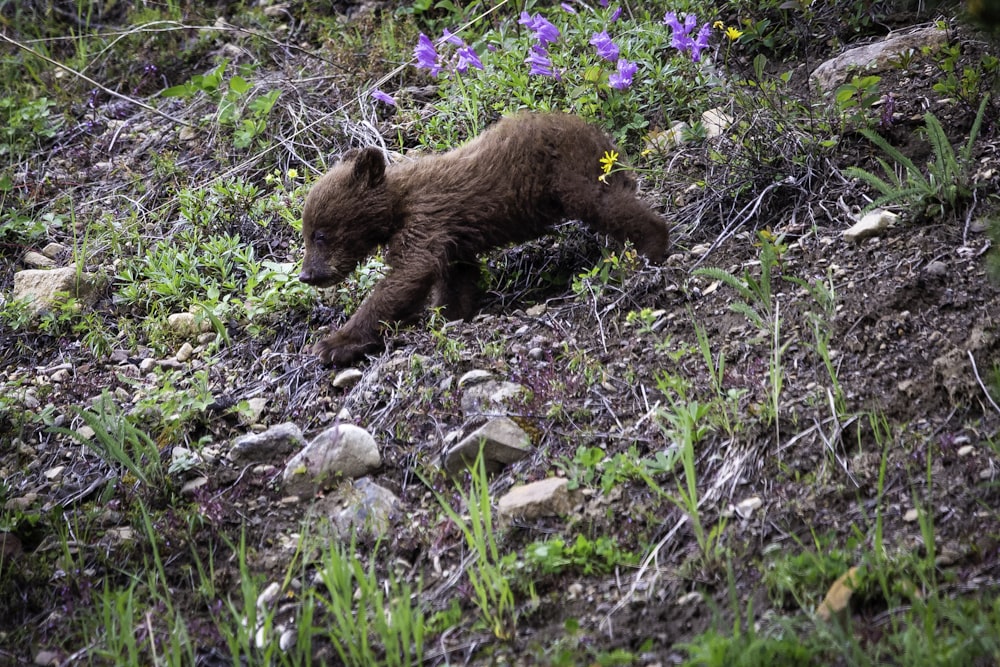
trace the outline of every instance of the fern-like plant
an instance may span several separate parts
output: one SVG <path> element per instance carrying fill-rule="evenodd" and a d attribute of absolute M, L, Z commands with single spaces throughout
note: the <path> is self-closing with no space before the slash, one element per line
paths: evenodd
<path fill-rule="evenodd" d="M 848 167 L 843 171 L 847 175 L 860 180 L 881 193 L 865 210 L 869 210 L 882 206 L 896 204 L 910 208 L 920 219 L 957 212 L 971 196 L 974 188 L 971 157 L 989 99 L 987 94 L 981 102 L 967 141 L 956 154 L 936 116 L 929 112 L 924 117 L 927 135 L 932 147 L 934 159 L 928 166 L 926 175 L 912 160 L 878 134 L 867 128 L 860 130 L 865 137 L 883 151 L 896 165 L 892 165 L 881 157 L 876 158 L 887 176 L 888 181 L 861 167 Z"/>

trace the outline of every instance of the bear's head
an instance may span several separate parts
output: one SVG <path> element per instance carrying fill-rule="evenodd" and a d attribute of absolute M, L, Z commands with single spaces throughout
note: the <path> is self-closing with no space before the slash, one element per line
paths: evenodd
<path fill-rule="evenodd" d="M 305 255 L 299 279 L 305 283 L 319 287 L 333 286 L 344 278 L 380 244 L 386 242 L 390 234 L 391 208 L 386 188 L 385 170 L 386 164 L 382 152 L 376 147 L 349 150 L 338 163 L 314 185 L 307 196 L 303 211 L 302 228 L 305 245 Z"/>

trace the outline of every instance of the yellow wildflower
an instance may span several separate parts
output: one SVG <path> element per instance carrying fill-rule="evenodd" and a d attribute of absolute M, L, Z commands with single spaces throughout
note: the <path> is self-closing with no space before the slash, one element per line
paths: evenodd
<path fill-rule="evenodd" d="M 725 31 L 726 36 L 732 41 L 739 39 L 744 33 L 733 26 L 729 26 Z"/>
<path fill-rule="evenodd" d="M 716 20 L 713 24 L 713 29 L 717 29 L 721 30 L 725 28 L 724 22 L 720 20 Z"/>
<path fill-rule="evenodd" d="M 602 182 L 606 182 L 606 178 L 610 173 L 616 162 L 619 156 L 618 152 L 612 150 L 610 151 L 606 151 L 600 161 L 601 167 L 603 173 L 598 177 Z"/>
<path fill-rule="evenodd" d="M 292 168 L 287 170 L 287 177 L 290 179 L 294 179 L 298 178 L 299 175 L 297 169 Z"/>

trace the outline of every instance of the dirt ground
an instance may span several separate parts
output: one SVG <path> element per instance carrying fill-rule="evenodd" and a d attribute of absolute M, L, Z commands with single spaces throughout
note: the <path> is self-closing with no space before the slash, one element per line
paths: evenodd
<path fill-rule="evenodd" d="M 567 637 L 566 621 L 579 621 L 576 645 L 632 651 L 640 664 L 673 664 L 685 655 L 678 645 L 711 628 L 733 627 L 732 591 L 763 625 L 800 611 L 794 600 L 772 600 L 761 575 L 776 554 L 814 550 L 818 543 L 853 553 L 872 548 L 876 501 L 881 490 L 884 541 L 891 553 L 927 549 L 911 510 L 929 506 L 944 589 L 956 595 L 995 595 L 1000 580 L 999 459 L 1000 287 L 987 273 L 994 252 L 989 226 L 996 223 L 1000 127 L 995 101 L 989 108 L 974 155 L 981 171 L 995 171 L 963 216 L 915 221 L 904 217 L 877 237 L 854 244 L 842 237 L 865 203 L 863 186 L 842 176 L 839 168 L 869 160 L 875 151 L 860 135 L 844 136 L 841 154 L 739 201 L 761 204 L 736 227 L 721 194 L 674 199 L 697 175 L 719 170 L 702 147 L 687 148 L 682 171 L 641 186 L 675 224 L 673 256 L 657 267 L 640 259 L 577 294 L 572 279 L 600 262 L 605 241 L 564 224 L 553 237 L 495 253 L 486 262 L 494 279 L 480 317 L 446 327 L 447 346 L 426 326 L 402 329 L 384 354 L 360 365 L 363 380 L 348 390 L 331 387 L 332 372 L 307 354 L 321 327 L 340 325 L 348 314 L 331 304 L 291 316 L 265 338 L 252 339 L 231 323 L 229 344 L 205 364 L 213 401 L 184 442 L 204 438 L 222 452 L 248 428 L 229 407 L 252 396 L 270 398 L 260 424 L 295 421 L 307 435 L 320 431 L 344 409 L 381 444 L 384 464 L 373 480 L 400 496 L 400 511 L 380 548 L 386 563 L 403 563 L 409 578 L 422 580 L 429 611 L 445 609 L 453 598 L 470 610 L 468 594 L 452 577 L 465 555 L 461 536 L 441 517 L 418 470 L 444 491 L 438 464 L 447 434 L 471 424 L 460 408 L 459 376 L 480 369 L 528 388 L 531 396 L 512 415 L 532 436 L 533 454 L 492 480 L 494 499 L 514 485 L 551 476 L 582 446 L 652 456 L 670 445 L 655 411 L 666 400 L 658 382 L 664 372 L 684 378 L 701 394 L 712 382 L 697 345 L 696 325 L 703 328 L 714 356 L 726 359 L 722 389 L 740 391 L 733 434 L 719 428 L 699 443 L 697 466 L 703 523 L 721 528 L 727 563 L 703 559 L 686 515 L 639 479 L 578 493 L 571 516 L 513 523 L 500 537 L 505 554 L 557 533 L 612 537 L 637 560 L 608 574 L 565 573 L 538 579 L 536 606 L 524 605 L 515 640 L 501 645 L 469 630 L 439 638 L 431 663 L 526 664 Z M 279 467 L 252 475 L 220 456 L 199 470 L 209 483 L 182 498 L 175 487 L 149 492 L 116 480 L 117 471 L 88 448 L 50 428 L 105 391 L 132 396 L 146 381 L 123 373 L 154 353 L 123 341 L 104 357 L 91 354 L 79 341 L 0 324 L 0 388 L 38 387 L 41 407 L 7 402 L 0 414 L 0 496 L 6 504 L 0 581 L 0 663 L 28 664 L 42 647 L 67 660 L 82 647 L 74 617 L 88 609 L 105 581 L 126 582 L 128 561 L 149 556 L 147 542 L 121 539 L 121 528 L 141 526 L 133 508 L 140 497 L 153 511 L 167 551 L 167 575 L 206 665 L 225 649 L 189 585 L 193 555 L 218 550 L 217 587 L 237 589 L 240 570 L 218 538 L 246 536 L 253 573 L 280 582 L 289 564 L 286 537 L 298 531 L 308 505 L 283 503 Z M 693 270 L 708 266 L 759 276 L 761 229 L 785 244 L 772 284 L 773 302 L 780 315 L 783 379 L 776 423 L 767 423 L 772 345 L 731 304 L 738 298 L 731 288 Z M 944 100 L 931 87 L 936 78 L 888 73 L 880 86 L 893 94 L 898 117 L 887 136 L 918 163 L 932 154 L 919 132 L 924 111 L 936 113 L 956 145 L 967 136 L 975 110 Z M 55 171 L 85 174 L 114 135 L 65 137 Z M 299 241 L 289 229 L 262 231 L 250 225 L 242 231 L 259 256 L 284 261 L 300 259 Z M 875 599 L 853 609 L 855 628 L 875 642 L 886 622 L 885 606 Z M 25 248 L 0 248 L 0 293 L 9 294 Z M 958 34 L 969 63 L 993 46 L 969 30 Z M 836 383 L 815 347 L 816 326 L 827 330 Z M 795 280 L 832 285 L 832 311 Z M 131 316 L 108 293 L 95 307 L 111 320 Z M 61 545 L 67 541 L 89 567 L 66 573 Z M 625 320 L 628 312 L 658 311 L 649 331 Z M 166 431 L 158 436 L 164 462 L 177 442 Z M 53 367 L 71 368 L 71 382 L 51 382 Z M 95 252 L 95 265 L 111 266 L 111 251 Z M 802 70 L 796 72 L 800 95 L 811 100 Z M 185 517 L 194 514 L 204 523 L 192 533 Z M 51 405 L 49 422 L 32 416 Z"/>

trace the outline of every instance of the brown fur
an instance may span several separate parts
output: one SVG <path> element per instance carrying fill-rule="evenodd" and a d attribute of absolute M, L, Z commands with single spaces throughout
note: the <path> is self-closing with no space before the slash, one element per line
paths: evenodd
<path fill-rule="evenodd" d="M 492 248 L 537 238 L 561 220 L 576 219 L 621 241 L 631 240 L 642 253 L 655 260 L 665 255 L 669 234 L 663 221 L 635 196 L 635 181 L 628 172 L 613 173 L 600 183 L 602 155 L 616 147 L 600 130 L 571 115 L 525 113 L 503 119 L 477 138 L 452 151 L 386 167 L 382 153 L 376 148 L 349 151 L 309 192 L 303 212 L 305 255 L 300 280 L 323 288 L 338 283 L 378 246 L 383 246 L 391 269 L 343 328 L 318 342 L 313 350 L 327 363 L 343 365 L 381 346 L 385 325 L 414 319 L 432 293 L 448 317 L 465 317 L 472 310 L 478 273 L 477 255 Z"/>

